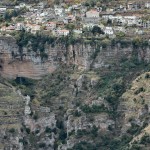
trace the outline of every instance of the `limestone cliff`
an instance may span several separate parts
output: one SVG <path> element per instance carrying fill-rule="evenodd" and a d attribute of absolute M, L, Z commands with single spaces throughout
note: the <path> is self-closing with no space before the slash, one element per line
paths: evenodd
<path fill-rule="evenodd" d="M 0 39 L 0 72 L 2 76 L 10 78 L 23 77 L 38 79 L 42 76 L 46 74 L 54 71 L 59 65 L 60 64 L 72 64 L 77 65 L 79 69 L 83 69 L 98 68 L 107 67 L 115 65 L 118 65 L 119 60 L 123 58 L 131 58 L 131 56 L 133 52 L 133 48 L 131 44 L 125 47 L 122 47 L 120 43 L 119 43 L 114 46 L 108 45 L 110 46 L 100 46 L 96 44 L 95 45 L 83 43 L 77 43 L 73 45 L 70 45 L 66 47 L 65 45 L 61 43 L 57 43 L 54 45 L 46 44 L 45 47 L 45 52 L 48 56 L 48 58 L 44 60 L 41 59 L 39 51 L 35 52 L 30 49 L 30 46 L 24 47 L 20 50 L 19 46 L 17 45 L 15 40 L 13 37 L 9 36 L 1 36 Z M 148 45 L 144 50 L 140 48 L 136 50 L 139 60 L 143 60 L 148 61 L 150 60 L 150 51 Z"/>

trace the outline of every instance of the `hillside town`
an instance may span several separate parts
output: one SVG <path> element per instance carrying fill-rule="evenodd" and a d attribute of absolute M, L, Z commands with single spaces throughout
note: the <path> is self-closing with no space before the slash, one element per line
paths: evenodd
<path fill-rule="evenodd" d="M 61 36 L 66 36 L 70 34 L 74 34 L 76 36 L 83 36 L 87 37 L 93 35 L 98 37 L 105 36 L 112 37 L 121 36 L 127 36 L 131 37 L 137 35 L 148 36 L 150 29 L 150 2 L 148 1 L 132 2 L 128 1 L 125 5 L 119 5 L 115 7 L 104 7 L 98 4 L 92 7 L 90 7 L 85 4 L 80 3 L 75 5 L 67 5 L 64 3 L 50 7 L 45 2 L 41 2 L 35 5 L 23 3 L 20 3 L 19 5 L 8 7 L 10 6 L 0 6 L 0 16 L 1 14 L 0 21 L 1 19 L 0 30 L 2 32 L 8 32 L 19 31 L 24 30 L 33 34 L 35 34 L 38 32 L 43 32 L 43 33 L 58 37 Z"/>

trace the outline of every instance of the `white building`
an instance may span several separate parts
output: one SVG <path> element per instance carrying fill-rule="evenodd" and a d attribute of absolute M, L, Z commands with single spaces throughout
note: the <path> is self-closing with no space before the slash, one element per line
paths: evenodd
<path fill-rule="evenodd" d="M 117 26 L 114 28 L 114 31 L 119 32 L 124 32 L 125 34 L 126 30 L 125 27 Z"/>
<path fill-rule="evenodd" d="M 112 20 L 114 16 L 109 14 L 107 15 L 102 15 L 102 17 L 104 20 L 108 20 L 108 19 Z"/>
<path fill-rule="evenodd" d="M 72 8 L 71 6 L 65 9 L 65 11 L 66 13 L 71 12 Z"/>
<path fill-rule="evenodd" d="M 91 10 L 86 12 L 86 17 L 89 18 L 99 18 L 99 12 L 95 10 Z"/>
<path fill-rule="evenodd" d="M 135 32 L 137 34 L 142 35 L 144 33 L 143 30 L 136 29 Z"/>
<path fill-rule="evenodd" d="M 126 21 L 128 26 L 131 26 L 137 24 L 138 20 L 139 19 L 135 16 L 124 16 L 124 18 Z"/>
<path fill-rule="evenodd" d="M 30 10 L 32 7 L 32 6 L 28 4 L 28 5 L 25 6 L 26 8 Z"/>
<path fill-rule="evenodd" d="M 26 7 L 26 4 L 24 3 L 20 3 L 19 6 L 21 8 Z"/>
<path fill-rule="evenodd" d="M 56 6 L 54 6 L 55 15 L 59 16 L 63 16 L 64 9 L 60 7 Z"/>
<path fill-rule="evenodd" d="M 58 36 L 67 36 L 69 34 L 69 30 L 64 29 L 62 30 L 57 30 L 56 33 Z"/>
<path fill-rule="evenodd" d="M 99 26 L 97 24 L 91 23 L 86 23 L 88 24 L 83 24 L 83 28 L 91 29 L 95 26 Z"/>
<path fill-rule="evenodd" d="M 6 31 L 8 29 L 6 28 L 8 27 L 4 26 L 2 27 L 1 27 L 0 31 Z"/>
<path fill-rule="evenodd" d="M 146 2 L 145 5 L 146 8 L 150 8 L 150 2 Z"/>
<path fill-rule="evenodd" d="M 0 10 L 0 14 L 2 14 L 6 12 L 7 8 L 5 7 L 1 7 Z"/>
<path fill-rule="evenodd" d="M 39 25 L 33 25 L 31 29 L 31 33 L 35 34 L 39 31 L 40 31 L 41 26 Z"/>
<path fill-rule="evenodd" d="M 113 35 L 114 33 L 113 28 L 111 27 L 107 27 L 104 29 L 104 33 L 108 35 Z"/>
<path fill-rule="evenodd" d="M 71 21 L 75 21 L 76 20 L 75 16 L 71 15 L 70 15 L 66 17 L 65 16 L 65 20 Z"/>
<path fill-rule="evenodd" d="M 15 30 L 20 31 L 24 29 L 24 24 L 22 23 L 17 23 L 15 27 Z"/>
<path fill-rule="evenodd" d="M 34 34 L 36 34 L 36 32 L 40 31 L 41 26 L 36 24 L 26 24 L 25 27 L 26 31 L 30 32 Z"/>
<path fill-rule="evenodd" d="M 127 8 L 129 9 L 127 10 L 132 10 L 133 6 L 133 3 L 128 3 Z"/>
<path fill-rule="evenodd" d="M 42 9 L 46 6 L 45 5 L 44 2 L 40 2 L 39 4 L 38 2 L 38 7 Z"/>
<path fill-rule="evenodd" d="M 116 21 L 117 22 L 121 22 L 123 25 L 125 22 L 125 18 L 124 20 L 123 16 L 119 15 L 116 16 L 112 15 L 103 15 L 102 18 L 107 21 L 108 19 L 111 20 L 112 20 L 112 22 Z"/>
<path fill-rule="evenodd" d="M 48 15 L 48 12 L 43 12 L 39 14 L 40 17 L 44 17 Z"/>
<path fill-rule="evenodd" d="M 54 22 L 48 22 L 46 25 L 46 29 L 49 30 L 55 29 L 56 27 L 56 23 Z"/>
<path fill-rule="evenodd" d="M 145 28 L 150 28 L 150 21 L 145 21 L 147 22 L 142 22 L 142 27 Z"/>
<path fill-rule="evenodd" d="M 76 34 L 82 34 L 82 30 L 73 29 L 75 30 L 72 31 Z"/>

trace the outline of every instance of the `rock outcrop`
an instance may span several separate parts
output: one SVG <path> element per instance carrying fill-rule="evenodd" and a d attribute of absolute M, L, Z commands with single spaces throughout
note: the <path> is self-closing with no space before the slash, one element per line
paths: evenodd
<path fill-rule="evenodd" d="M 47 59 L 43 61 L 40 56 L 39 52 L 37 52 L 29 51 L 27 47 L 23 47 L 21 52 L 20 54 L 20 49 L 18 45 L 17 46 L 16 41 L 13 37 L 9 36 L 1 36 L 0 39 L 0 74 L 5 77 L 12 78 L 21 77 L 25 77 L 37 79 L 41 78 L 44 75 L 48 73 L 52 72 L 58 67 L 60 63 L 71 64 L 77 65 L 79 69 L 99 68 L 112 66 L 110 65 L 114 64 L 118 64 L 118 60 L 122 58 L 130 58 L 132 54 L 133 50 L 132 46 L 130 45 L 124 48 L 119 45 L 121 44 L 117 44 L 113 47 L 109 46 L 105 47 L 92 45 L 83 43 L 77 43 L 73 45 L 69 45 L 67 48 L 64 44 L 60 43 L 55 44 L 55 46 L 50 45 L 46 44 L 45 47 L 45 52 L 48 56 L 48 58 Z M 143 50 L 139 48 L 137 51 L 139 59 L 140 60 L 144 60 L 149 62 L 150 58 L 150 51 L 149 47 L 148 47 Z"/>

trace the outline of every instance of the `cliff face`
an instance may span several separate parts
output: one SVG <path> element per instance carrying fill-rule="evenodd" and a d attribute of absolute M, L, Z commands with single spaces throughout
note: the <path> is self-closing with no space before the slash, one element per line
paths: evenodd
<path fill-rule="evenodd" d="M 111 46 L 103 47 L 95 45 L 85 44 L 76 43 L 75 45 L 70 45 L 66 48 L 62 43 L 54 45 L 56 46 L 49 45 L 45 45 L 45 51 L 49 58 L 43 61 L 40 56 L 40 52 L 37 52 L 29 51 L 29 48 L 23 48 L 21 51 L 16 43 L 15 39 L 11 38 L 13 37 L 0 37 L 0 71 L 2 76 L 10 78 L 23 77 L 27 77 L 37 79 L 46 74 L 52 72 L 58 67 L 60 63 L 70 64 L 74 64 L 78 66 L 79 70 L 80 68 L 85 69 L 89 69 L 90 67 L 95 68 L 99 68 L 111 66 L 114 64 L 118 64 L 118 61 L 122 58 L 130 58 L 132 54 L 133 50 L 132 46 L 130 46 L 123 48 L 122 48 L 119 43 L 112 47 Z M 143 60 L 148 61 L 150 60 L 150 52 L 149 47 L 148 47 L 143 50 L 143 49 L 136 50 L 139 60 Z"/>
<path fill-rule="evenodd" d="M 46 61 L 46 63 L 42 63 L 40 57 L 37 55 L 33 53 L 29 53 L 24 47 L 23 52 L 22 56 L 20 52 L 19 53 L 19 48 L 17 44 L 16 43 L 15 39 L 14 39 L 11 37 L 0 37 L 0 67 L 1 75 L 5 77 L 12 78 L 16 78 L 17 76 L 33 78 L 37 79 L 49 72 L 50 72 L 53 70 L 53 66 L 51 66 L 51 62 L 49 65 Z M 23 58 L 23 60 L 21 60 L 21 55 Z"/>

